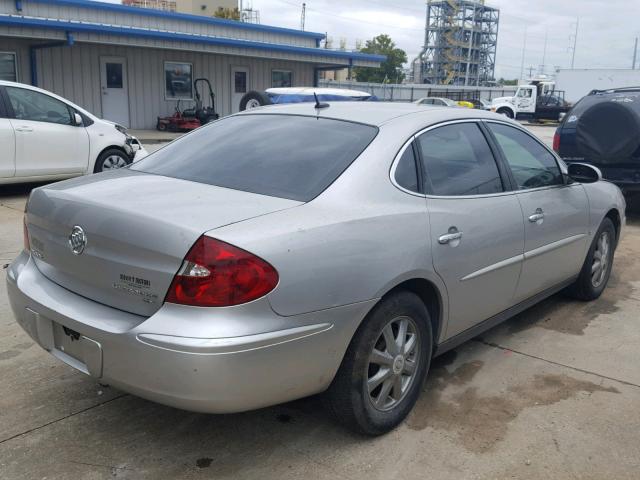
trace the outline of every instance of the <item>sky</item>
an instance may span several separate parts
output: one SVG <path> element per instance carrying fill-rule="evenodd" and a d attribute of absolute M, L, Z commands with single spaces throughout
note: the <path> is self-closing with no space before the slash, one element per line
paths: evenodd
<path fill-rule="evenodd" d="M 526 49 L 524 59 L 524 72 L 527 77 L 531 66 L 537 72 L 544 59 L 547 73 L 552 73 L 555 67 L 569 68 L 571 64 L 573 41 L 578 17 L 579 24 L 574 68 L 631 68 L 635 38 L 640 35 L 640 0 L 486 0 L 487 5 L 501 9 L 496 65 L 496 78 L 514 79 L 520 77 L 526 31 Z M 419 53 L 423 44 L 426 9 L 424 0 L 304 0 L 307 6 L 305 30 L 327 33 L 333 40 L 333 47 L 339 47 L 341 38 L 346 40 L 347 49 L 354 49 L 358 40 L 363 42 L 383 33 L 390 35 L 397 45 L 407 52 L 409 63 Z M 299 29 L 302 0 L 244 0 L 245 5 L 250 4 L 260 12 L 261 23 Z M 640 51 L 637 60 L 640 66 Z M 545 55 L 545 36 L 547 46 Z"/>

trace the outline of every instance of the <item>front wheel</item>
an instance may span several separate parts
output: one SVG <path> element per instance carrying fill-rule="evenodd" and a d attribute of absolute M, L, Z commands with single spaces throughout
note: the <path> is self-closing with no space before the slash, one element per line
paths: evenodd
<path fill-rule="evenodd" d="M 396 292 L 383 299 L 369 314 L 357 331 L 353 338 L 337 374 L 327 393 L 329 406 L 339 422 L 360 433 L 370 435 L 379 435 L 390 431 L 405 419 L 417 401 L 432 355 L 432 333 L 428 310 L 418 296 L 410 292 Z"/>
<path fill-rule="evenodd" d="M 497 110 L 497 113 L 505 116 L 510 119 L 512 119 L 514 118 L 514 114 L 513 113 L 510 109 L 506 108 L 501 108 Z"/>
<path fill-rule="evenodd" d="M 579 300 L 588 301 L 594 300 L 600 297 L 606 286 L 610 277 L 613 262 L 616 239 L 616 231 L 613 223 L 610 218 L 605 218 L 601 224 L 595 236 L 584 263 L 580 274 L 575 283 L 570 287 L 568 291 L 570 295 Z"/>
<path fill-rule="evenodd" d="M 98 173 L 108 171 L 125 167 L 131 163 L 131 159 L 121 150 L 113 148 L 114 149 L 108 149 L 99 156 L 95 164 L 94 173 Z"/>

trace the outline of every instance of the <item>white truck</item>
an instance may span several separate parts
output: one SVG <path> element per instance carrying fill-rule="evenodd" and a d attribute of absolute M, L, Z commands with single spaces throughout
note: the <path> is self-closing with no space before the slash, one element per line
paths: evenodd
<path fill-rule="evenodd" d="M 556 82 L 546 79 L 531 79 L 528 84 L 520 85 L 513 97 L 500 97 L 492 100 L 490 110 L 513 119 L 546 120 L 552 120 L 556 121 L 560 119 L 562 114 L 569 111 L 570 105 L 565 102 L 564 96 L 564 92 L 556 89 Z"/>

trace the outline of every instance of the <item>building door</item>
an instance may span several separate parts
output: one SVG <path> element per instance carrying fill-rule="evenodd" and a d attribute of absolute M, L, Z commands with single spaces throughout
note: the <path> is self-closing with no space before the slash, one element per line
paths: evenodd
<path fill-rule="evenodd" d="M 249 78 L 249 69 L 246 67 L 232 67 L 231 72 L 231 113 L 237 113 L 240 109 L 240 102 L 243 96 L 248 92 Z"/>
<path fill-rule="evenodd" d="M 104 119 L 112 121 L 127 127 L 130 125 L 129 118 L 129 101 L 127 81 L 127 68 L 126 59 L 122 57 L 100 57 L 101 82 L 102 116 Z"/>

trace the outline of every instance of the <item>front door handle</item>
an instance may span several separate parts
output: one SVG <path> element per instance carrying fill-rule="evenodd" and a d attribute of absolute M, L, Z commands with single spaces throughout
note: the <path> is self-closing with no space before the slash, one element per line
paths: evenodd
<path fill-rule="evenodd" d="M 543 209 L 539 208 L 537 209 L 536 209 L 535 213 L 529 216 L 528 218 L 531 223 L 541 224 L 543 222 L 544 218 L 544 214 Z"/>
<path fill-rule="evenodd" d="M 20 126 L 15 128 L 15 130 L 19 132 L 33 132 L 33 128 L 28 126 Z"/>
<path fill-rule="evenodd" d="M 438 238 L 438 242 L 443 245 L 452 244 L 452 246 L 456 246 L 459 242 L 462 237 L 462 232 L 458 231 L 456 227 L 451 227 L 448 234 L 443 235 Z"/>

